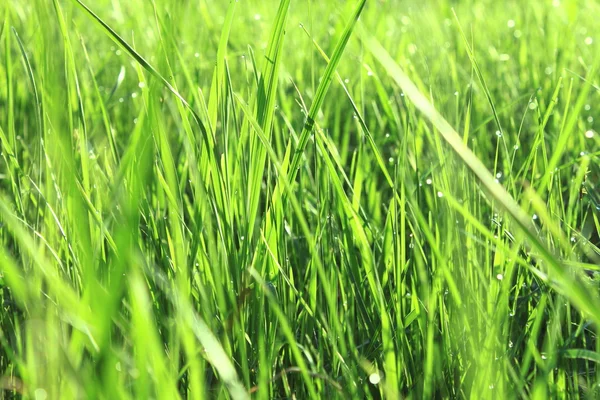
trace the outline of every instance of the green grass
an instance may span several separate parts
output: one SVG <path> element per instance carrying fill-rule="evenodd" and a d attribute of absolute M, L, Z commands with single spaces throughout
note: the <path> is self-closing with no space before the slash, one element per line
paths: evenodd
<path fill-rule="evenodd" d="M 597 398 L 600 394 L 600 342 L 596 339 L 600 322 L 600 236 L 600 137 L 599 120 L 600 6 L 592 0 L 530 1 L 385 1 L 319 2 L 306 0 L 208 2 L 120 0 L 7 0 L 0 11 L 0 398 L 189 398 L 193 399 L 352 398 Z"/>

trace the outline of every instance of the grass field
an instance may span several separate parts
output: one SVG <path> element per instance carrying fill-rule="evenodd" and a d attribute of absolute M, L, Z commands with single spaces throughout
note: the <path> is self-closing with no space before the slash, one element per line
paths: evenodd
<path fill-rule="evenodd" d="M 599 126 L 600 4 L 592 0 L 438 0 L 267 1 L 7 0 L 0 9 L 0 398 L 77 399 L 473 398 L 596 398 L 600 395 L 599 288 L 600 166 Z"/>

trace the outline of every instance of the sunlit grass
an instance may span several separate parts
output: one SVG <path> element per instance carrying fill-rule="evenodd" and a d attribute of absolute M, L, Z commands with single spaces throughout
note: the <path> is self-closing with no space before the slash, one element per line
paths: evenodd
<path fill-rule="evenodd" d="M 600 350 L 596 330 L 600 317 L 598 290 L 600 174 L 597 123 L 600 7 L 593 2 L 558 1 L 450 2 L 353 1 L 347 2 L 280 1 L 182 2 L 43 0 L 9 0 L 2 10 L 0 44 L 0 398 L 382 398 L 593 398 L 598 395 Z"/>

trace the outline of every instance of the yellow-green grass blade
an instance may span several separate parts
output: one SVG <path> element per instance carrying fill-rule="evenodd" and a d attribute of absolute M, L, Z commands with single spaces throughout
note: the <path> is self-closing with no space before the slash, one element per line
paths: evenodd
<path fill-rule="evenodd" d="M 475 175 L 481 184 L 506 212 L 512 217 L 527 238 L 528 242 L 546 264 L 551 273 L 560 283 L 561 292 L 598 324 L 600 322 L 600 303 L 597 296 L 590 292 L 580 279 L 571 275 L 565 267 L 541 241 L 532 226 L 531 220 L 507 191 L 499 184 L 481 161 L 464 143 L 460 136 L 419 90 L 378 41 L 370 35 L 364 29 L 360 29 L 360 37 L 367 48 L 416 107 L 434 126 L 446 142 L 463 162 Z"/>

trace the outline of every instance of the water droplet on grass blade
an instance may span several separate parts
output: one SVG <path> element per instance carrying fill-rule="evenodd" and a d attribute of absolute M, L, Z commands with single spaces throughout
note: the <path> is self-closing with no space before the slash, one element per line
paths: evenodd
<path fill-rule="evenodd" d="M 381 380 L 381 378 L 378 373 L 373 373 L 369 375 L 369 382 L 374 385 L 377 385 Z"/>

